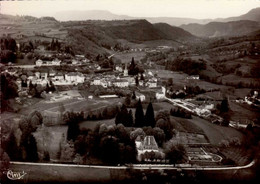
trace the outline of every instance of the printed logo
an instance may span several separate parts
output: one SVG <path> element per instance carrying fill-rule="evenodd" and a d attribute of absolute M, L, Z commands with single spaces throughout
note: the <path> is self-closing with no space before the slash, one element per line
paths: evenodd
<path fill-rule="evenodd" d="M 11 180 L 18 180 L 23 179 L 23 177 L 28 173 L 23 172 L 25 171 L 21 172 L 13 172 L 12 170 L 8 170 L 7 174 L 7 178 Z"/>

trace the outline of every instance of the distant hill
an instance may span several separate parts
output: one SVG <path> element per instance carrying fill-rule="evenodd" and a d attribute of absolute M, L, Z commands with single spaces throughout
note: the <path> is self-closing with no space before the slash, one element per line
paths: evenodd
<path fill-rule="evenodd" d="M 209 37 L 228 36 L 241 36 L 260 29 L 260 23 L 255 21 L 243 20 L 239 20 L 241 21 L 223 22 L 211 22 L 205 25 L 197 24 L 192 24 L 184 25 L 180 26 L 180 27 L 194 35 L 201 37 Z"/>
<path fill-rule="evenodd" d="M 215 19 L 215 21 L 224 22 L 236 21 L 241 20 L 248 20 L 255 21 L 259 22 L 260 20 L 260 7 L 256 8 L 251 10 L 247 13 L 240 16 L 235 17 L 231 17 L 223 19 Z"/>
<path fill-rule="evenodd" d="M 187 40 L 195 38 L 192 34 L 182 29 L 182 28 L 171 26 L 169 24 L 163 23 L 157 23 L 155 24 L 154 25 L 155 29 L 159 31 L 160 36 L 166 39 L 177 40 Z"/>
<path fill-rule="evenodd" d="M 125 15 L 120 15 L 114 14 L 108 11 L 102 10 L 98 10 L 76 11 L 66 11 L 58 12 L 53 16 L 58 20 L 62 21 L 77 20 L 122 20 L 141 19 L 145 19 L 151 23 L 153 24 L 156 23 L 166 23 L 170 25 L 179 26 L 185 24 L 195 23 L 200 24 L 206 24 L 210 22 L 226 22 L 242 20 L 246 20 L 259 21 L 260 19 L 260 7 L 251 10 L 247 13 L 243 15 L 235 17 L 224 18 L 210 19 L 196 19 L 192 18 L 172 17 L 133 17 Z"/>
<path fill-rule="evenodd" d="M 88 21 L 81 21 L 63 22 L 62 24 L 68 31 L 68 35 L 67 39 L 74 48 L 81 52 L 87 53 L 91 56 L 97 53 L 104 53 L 108 49 L 115 46 L 118 42 L 118 40 L 125 40 L 132 43 L 142 43 L 146 41 L 167 40 L 180 41 L 184 41 L 189 39 L 196 38 L 194 36 L 180 28 L 174 27 L 167 24 L 158 24 L 154 25 L 150 23 L 146 20 L 125 20 L 103 21 L 98 21 L 90 20 Z"/>
<path fill-rule="evenodd" d="M 105 10 L 89 10 L 87 11 L 64 11 L 58 12 L 53 16 L 57 19 L 61 21 L 72 21 L 89 20 L 117 20 L 132 19 L 136 19 L 136 18 L 124 15 L 117 15 Z"/>

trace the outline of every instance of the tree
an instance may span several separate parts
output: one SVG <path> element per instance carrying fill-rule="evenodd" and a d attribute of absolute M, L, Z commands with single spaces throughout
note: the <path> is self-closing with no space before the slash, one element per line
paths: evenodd
<path fill-rule="evenodd" d="M 141 75 L 140 80 L 144 80 L 144 77 L 142 72 Z"/>
<path fill-rule="evenodd" d="M 142 104 L 140 100 L 140 98 L 137 104 L 135 115 L 135 127 L 143 127 L 144 125 L 144 114 Z"/>
<path fill-rule="evenodd" d="M 45 90 L 47 93 L 51 90 L 50 89 L 49 84 L 47 82 Z"/>
<path fill-rule="evenodd" d="M 136 86 L 139 86 L 139 83 L 138 74 L 135 78 L 135 80 Z"/>
<path fill-rule="evenodd" d="M 68 141 L 68 143 L 65 139 L 63 134 L 63 138 L 62 138 L 63 140 L 61 142 L 61 153 L 60 160 L 64 162 L 72 162 L 74 158 L 75 154 L 74 145 L 72 141 Z"/>
<path fill-rule="evenodd" d="M 46 161 L 50 161 L 50 156 L 48 151 L 44 151 L 44 153 L 43 160 Z"/>
<path fill-rule="evenodd" d="M 228 112 L 229 110 L 229 106 L 227 98 L 225 97 L 222 101 L 220 107 L 220 112 Z"/>
<path fill-rule="evenodd" d="M 148 126 L 155 127 L 155 122 L 154 111 L 152 103 L 150 102 L 147 108 L 145 116 L 145 126 Z"/>
<path fill-rule="evenodd" d="M 26 156 L 26 161 L 37 162 L 39 158 L 38 159 L 37 146 L 36 141 L 33 135 L 31 134 L 28 138 L 26 144 L 23 146 L 25 146 Z"/>
<path fill-rule="evenodd" d="M 14 134 L 14 131 L 12 130 L 9 136 L 8 143 L 6 147 L 6 151 L 12 161 L 15 161 L 20 159 L 20 154 L 19 156 L 20 151 L 18 146 L 17 143 L 16 138 Z"/>
<path fill-rule="evenodd" d="M 119 161 L 119 145 L 117 140 L 116 137 L 108 135 L 108 136 L 103 137 L 100 142 L 100 150 L 102 150 L 101 155 L 101 159 L 105 162 L 109 164 L 117 164 Z"/>
<path fill-rule="evenodd" d="M 132 127 L 134 123 L 133 118 L 133 114 L 131 108 L 128 113 L 128 125 L 127 123 L 128 127 Z"/>
<path fill-rule="evenodd" d="M 125 122 L 127 119 L 128 112 L 126 106 L 123 104 L 121 107 L 120 111 L 118 112 L 115 119 L 115 123 L 116 125 L 121 124 L 125 125 Z"/>
<path fill-rule="evenodd" d="M 34 87 L 34 85 L 33 85 L 31 80 L 30 79 L 29 86 L 29 91 L 31 91 Z"/>
<path fill-rule="evenodd" d="M 165 155 L 166 159 L 169 159 L 171 163 L 175 165 L 175 164 L 180 162 L 185 158 L 186 152 L 184 147 L 182 146 L 184 145 L 174 143 L 172 142 L 168 142 L 166 145 L 166 147 L 164 151 L 165 151 Z"/>
<path fill-rule="evenodd" d="M 135 65 L 134 57 L 132 57 L 132 60 L 129 66 L 128 71 L 129 69 L 128 74 L 131 75 L 137 75 L 139 71 L 139 70 L 136 64 Z"/>
<path fill-rule="evenodd" d="M 172 138 L 173 134 L 173 124 L 171 122 L 170 118 L 170 114 L 166 111 L 161 111 L 159 112 L 158 112 L 155 119 L 156 119 L 156 127 L 158 127 L 164 131 L 166 138 L 166 140 L 168 140 Z"/>
<path fill-rule="evenodd" d="M 127 95 L 124 102 L 125 105 L 128 106 L 131 104 L 131 100 L 130 95 Z"/>
<path fill-rule="evenodd" d="M 78 122 L 71 120 L 70 122 L 69 120 L 67 134 L 67 138 L 68 142 L 70 140 L 76 141 L 75 140 L 79 134 L 80 131 L 79 128 Z"/>
<path fill-rule="evenodd" d="M 3 171 L 7 171 L 9 167 L 10 163 L 10 159 L 7 153 L 0 147 L 0 177 L 2 180 L 2 174 L 5 172 Z"/>
<path fill-rule="evenodd" d="M 173 79 L 171 78 L 169 78 L 167 82 L 167 86 L 172 86 L 173 84 Z"/>
<path fill-rule="evenodd" d="M 135 101 L 136 97 L 135 90 L 134 92 L 133 90 L 132 99 L 134 99 Z"/>
<path fill-rule="evenodd" d="M 166 136 L 163 130 L 158 127 L 155 127 L 153 128 L 154 134 L 155 139 L 159 146 L 162 146 L 165 141 Z"/>

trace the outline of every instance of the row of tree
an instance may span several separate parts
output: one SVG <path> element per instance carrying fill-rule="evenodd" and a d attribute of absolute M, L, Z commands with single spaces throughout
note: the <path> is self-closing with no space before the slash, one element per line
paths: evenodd
<path fill-rule="evenodd" d="M 115 123 L 118 124 L 122 124 L 127 127 L 141 127 L 148 126 L 155 127 L 155 119 L 153 106 L 151 102 L 149 104 L 146 111 L 146 112 L 145 116 L 144 113 L 141 101 L 139 100 L 137 103 L 135 114 L 135 119 L 133 119 L 132 109 L 128 111 L 125 105 L 123 104 L 120 110 L 116 116 Z"/>

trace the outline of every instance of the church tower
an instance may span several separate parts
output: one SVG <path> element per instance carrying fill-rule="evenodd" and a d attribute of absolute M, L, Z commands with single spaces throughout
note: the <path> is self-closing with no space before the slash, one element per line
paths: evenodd
<path fill-rule="evenodd" d="M 127 64 L 125 64 L 124 75 L 125 77 L 129 75 L 128 74 Z"/>

